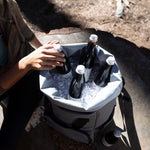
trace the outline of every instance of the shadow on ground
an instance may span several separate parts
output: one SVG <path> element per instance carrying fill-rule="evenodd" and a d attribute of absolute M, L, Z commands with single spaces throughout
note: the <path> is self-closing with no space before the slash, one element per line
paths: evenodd
<path fill-rule="evenodd" d="M 25 17 L 36 29 L 46 33 L 48 33 L 50 30 L 57 29 L 64 27 L 79 27 L 79 25 L 78 24 L 74 22 L 69 20 L 69 18 L 66 14 L 59 12 L 56 9 L 54 4 L 49 2 L 47 1 L 49 0 L 15 0 L 17 1 L 19 5 L 21 10 L 23 13 Z"/>

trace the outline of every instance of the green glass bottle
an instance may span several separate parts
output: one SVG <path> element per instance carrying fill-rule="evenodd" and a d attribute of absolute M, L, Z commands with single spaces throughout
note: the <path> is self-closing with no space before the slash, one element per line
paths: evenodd
<path fill-rule="evenodd" d="M 85 82 L 85 76 L 84 78 L 85 71 L 85 67 L 82 65 L 78 65 L 76 68 L 75 72 L 76 70 L 76 72 L 72 80 L 70 85 L 68 99 L 78 101 L 80 101 L 81 96 L 82 92 Z"/>
<path fill-rule="evenodd" d="M 106 86 L 109 81 L 110 81 L 110 77 L 113 66 L 115 62 L 115 58 L 113 56 L 109 56 L 106 60 L 106 62 L 100 69 L 93 82 L 95 84 L 98 86 L 102 87 Z"/>

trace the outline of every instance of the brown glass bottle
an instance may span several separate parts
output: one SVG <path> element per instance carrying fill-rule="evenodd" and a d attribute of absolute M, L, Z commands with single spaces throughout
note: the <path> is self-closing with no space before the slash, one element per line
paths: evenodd
<path fill-rule="evenodd" d="M 86 47 L 83 48 L 81 54 L 79 61 L 79 64 L 84 65 L 86 69 L 85 70 L 85 82 L 87 82 L 89 78 L 94 62 L 94 56 L 95 58 L 94 54 L 94 50 L 96 45 L 97 39 L 98 41 L 98 36 L 94 34 L 91 34 L 89 38 L 89 41 Z"/>
<path fill-rule="evenodd" d="M 56 44 L 55 46 L 54 44 L 54 48 L 58 50 L 60 52 L 64 53 L 65 55 L 65 57 L 64 57 L 66 61 L 64 63 L 63 61 L 63 66 L 57 66 L 56 69 L 58 73 L 62 75 L 62 76 L 66 78 L 71 75 L 71 68 L 70 63 L 67 57 L 66 56 L 66 55 L 61 45 L 60 44 Z"/>

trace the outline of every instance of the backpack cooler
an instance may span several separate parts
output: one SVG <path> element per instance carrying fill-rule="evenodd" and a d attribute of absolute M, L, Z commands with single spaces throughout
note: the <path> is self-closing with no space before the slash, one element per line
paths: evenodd
<path fill-rule="evenodd" d="M 86 103 L 70 100 L 59 95 L 59 91 L 55 85 L 57 84 L 57 80 L 53 82 L 49 71 L 40 71 L 40 88 L 43 93 L 48 97 L 49 102 L 51 106 L 51 113 L 45 116 L 48 124 L 55 129 L 70 138 L 76 141 L 88 144 L 94 141 L 94 136 L 97 129 L 105 124 L 112 118 L 116 103 L 116 99 L 120 93 L 123 85 L 122 81 L 122 77 L 117 64 L 116 61 L 111 72 L 110 81 L 105 87 L 101 88 L 92 99 Z M 74 44 L 66 44 L 62 45 L 68 58 L 73 60 L 71 62 L 76 64 L 76 60 L 80 59 L 81 49 L 88 44 L 86 43 L 78 43 Z M 106 58 L 113 55 L 108 52 L 96 44 L 96 49 L 94 67 L 100 67 L 100 64 L 103 64 Z"/>

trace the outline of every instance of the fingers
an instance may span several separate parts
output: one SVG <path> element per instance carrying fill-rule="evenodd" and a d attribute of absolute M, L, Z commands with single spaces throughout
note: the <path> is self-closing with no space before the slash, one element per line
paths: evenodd
<path fill-rule="evenodd" d="M 55 40 L 56 41 L 52 41 L 51 43 L 51 41 L 43 45 L 43 48 L 48 49 L 50 49 L 54 47 L 54 45 L 59 43 L 59 42 Z"/>
<path fill-rule="evenodd" d="M 53 49 L 54 50 L 45 50 L 44 49 L 43 54 L 47 55 L 51 55 L 59 57 L 64 57 L 65 55 L 63 53 L 59 52 L 58 51 Z"/>
<path fill-rule="evenodd" d="M 54 41 L 50 41 L 46 44 L 56 44 L 60 42 L 56 40 L 55 40 Z"/>
<path fill-rule="evenodd" d="M 59 52 L 55 49 L 54 48 L 54 44 L 56 44 L 59 42 L 57 41 L 51 41 L 53 42 L 49 42 L 45 44 L 33 52 L 30 56 L 32 59 L 30 59 L 31 61 L 32 66 L 34 69 L 41 70 L 49 70 L 53 69 L 57 66 L 63 66 L 63 62 L 65 62 L 66 61 L 64 57 L 66 56 L 63 53 Z"/>
<path fill-rule="evenodd" d="M 53 65 L 52 66 L 50 65 L 45 65 L 43 66 L 42 66 L 40 70 L 51 70 L 55 68 L 57 66 Z"/>
<path fill-rule="evenodd" d="M 42 66 L 63 66 L 63 63 L 56 61 L 44 61 L 40 63 Z"/>
<path fill-rule="evenodd" d="M 42 62 L 38 65 L 39 66 L 35 68 L 38 70 L 51 70 L 55 68 L 57 66 L 63 66 L 63 64 L 59 62 L 51 61 L 47 61 L 49 62 Z"/>
<path fill-rule="evenodd" d="M 65 55 L 61 52 L 60 52 L 56 49 L 53 48 L 53 46 L 48 44 L 49 45 L 44 45 L 46 46 L 42 47 L 42 52 L 47 55 L 52 55 L 60 57 L 64 57 Z"/>
<path fill-rule="evenodd" d="M 47 45 L 44 46 L 42 50 L 42 53 L 45 54 L 45 58 L 47 54 L 48 55 L 50 56 L 48 57 L 54 56 L 62 58 L 62 57 L 66 57 L 65 56 L 62 52 L 58 52 L 58 50 L 56 49 L 54 49 L 52 45 L 47 44 Z M 52 58 L 54 61 L 55 57 L 54 57 Z M 63 59 L 62 61 L 64 62 Z M 61 60 L 60 59 L 60 61 L 61 61 Z M 54 58 L 54 59 L 53 59 L 53 58 Z"/>
<path fill-rule="evenodd" d="M 41 59 L 48 61 L 49 60 L 56 61 L 65 62 L 66 61 L 64 57 L 64 54 L 62 53 L 56 52 L 52 52 L 54 51 L 50 52 L 44 51 L 41 55 Z"/>

